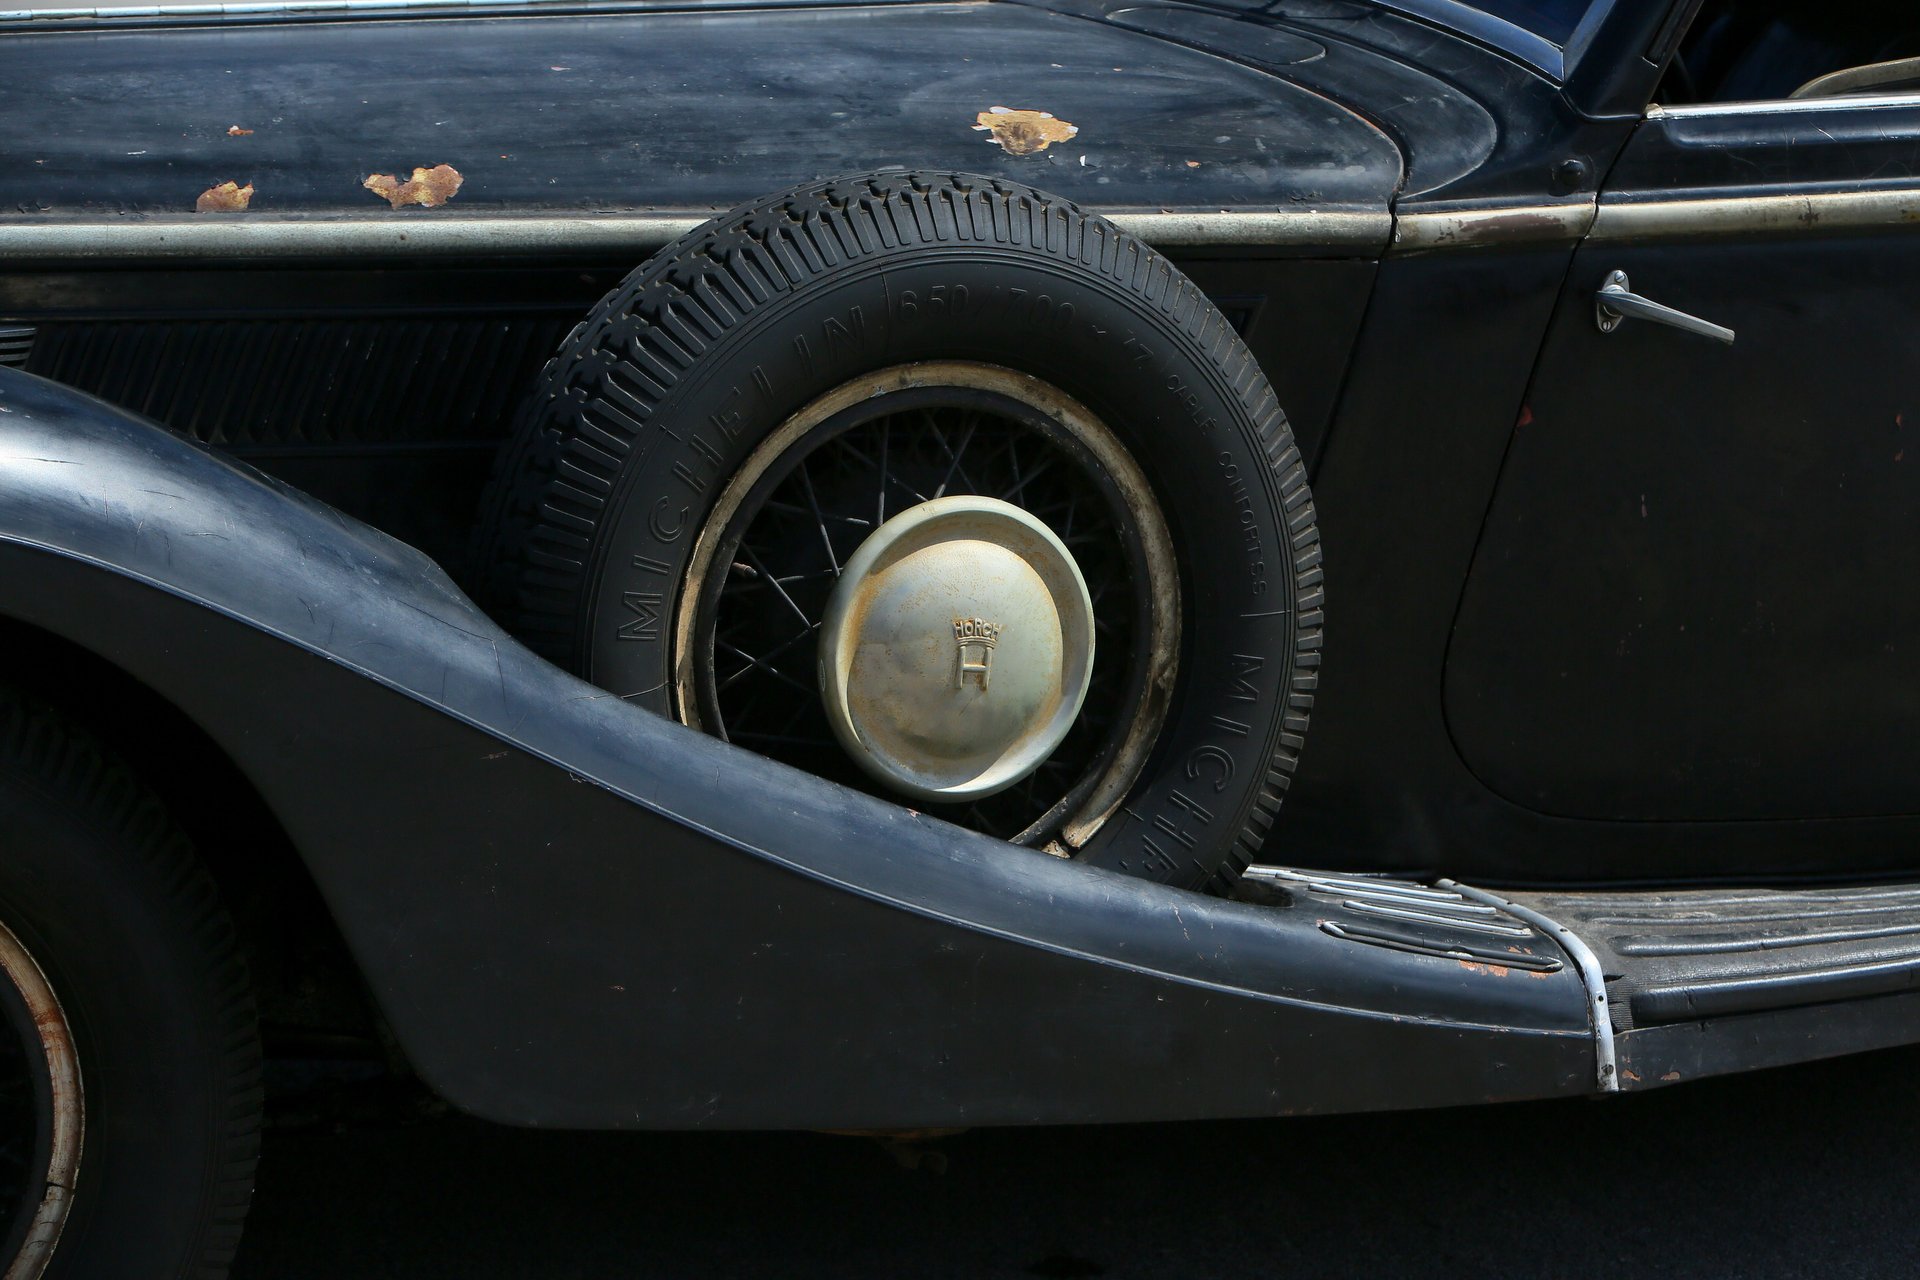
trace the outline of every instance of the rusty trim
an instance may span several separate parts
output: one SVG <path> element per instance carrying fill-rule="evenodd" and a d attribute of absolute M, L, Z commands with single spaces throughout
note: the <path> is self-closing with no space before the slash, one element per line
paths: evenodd
<path fill-rule="evenodd" d="M 1909 188 L 1896 190 L 1832 191 L 1800 194 L 1612 202 L 1600 206 L 1591 239 L 1610 242 L 1662 238 L 1687 238 L 1800 233 L 1884 227 L 1920 227 L 1920 189 Z"/>
<path fill-rule="evenodd" d="M 1453 890 L 1463 896 L 1494 907 L 1534 927 L 1557 943 L 1571 959 L 1579 973 L 1586 991 L 1594 1035 L 1597 1090 L 1606 1094 L 1621 1090 L 1613 1024 L 1607 998 L 1604 971 L 1592 950 L 1570 929 L 1537 910 L 1501 898 L 1491 893 L 1443 878 L 1435 882 L 1436 887 Z"/>
<path fill-rule="evenodd" d="M 1516 245 L 1574 244 L 1586 235 L 1596 220 L 1596 202 L 1591 198 L 1573 203 L 1487 206 L 1425 210 L 1397 216 L 1390 252 L 1397 254 L 1448 250 L 1505 247 Z"/>
<path fill-rule="evenodd" d="M 120 220 L 0 220 L 0 259 L 111 262 L 191 258 L 255 259 L 276 257 L 353 258 L 372 256 L 536 255 L 555 252 L 651 253 L 718 214 L 720 210 L 597 215 L 380 214 L 333 218 L 268 217 L 255 213 L 245 220 L 191 221 L 183 217 L 159 216 Z M 1104 213 L 1123 230 L 1158 246 L 1271 246 L 1373 253 L 1384 249 L 1392 224 L 1387 213 L 1306 210 L 1173 213 L 1115 210 Z"/>
<path fill-rule="evenodd" d="M 84 1132 L 84 1098 L 78 1061 L 66 1016 L 43 971 L 4 922 L 0 922 L 0 971 L 15 985 L 38 1027 L 50 1079 L 53 1111 L 51 1141 L 44 1194 L 19 1252 L 8 1263 L 2 1280 L 37 1280 L 54 1254 L 77 1184 Z"/>

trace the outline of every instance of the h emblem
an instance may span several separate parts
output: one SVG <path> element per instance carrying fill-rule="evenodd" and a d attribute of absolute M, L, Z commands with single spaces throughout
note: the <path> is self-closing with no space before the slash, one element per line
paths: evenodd
<path fill-rule="evenodd" d="M 953 629 L 957 647 L 956 688 L 962 688 L 970 677 L 975 679 L 983 692 L 989 687 L 992 655 L 1004 627 L 979 618 L 953 619 Z"/>

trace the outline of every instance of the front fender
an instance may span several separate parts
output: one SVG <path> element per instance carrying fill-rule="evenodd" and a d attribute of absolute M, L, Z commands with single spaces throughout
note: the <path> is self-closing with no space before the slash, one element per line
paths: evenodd
<path fill-rule="evenodd" d="M 0 611 L 90 648 L 170 699 L 226 749 L 278 816 L 309 866 L 400 1042 L 428 1082 L 458 1106 L 507 1122 L 573 1127 L 879 1127 L 1172 1118 L 1425 1105 L 1589 1091 L 1595 1050 L 1582 989 L 1570 966 L 1538 974 L 1354 942 L 1338 903 L 1302 894 L 1290 906 L 1258 907 L 1151 885 L 1000 843 L 786 768 L 647 714 L 541 660 L 499 630 L 421 554 L 229 459 L 56 384 L 0 368 Z"/>

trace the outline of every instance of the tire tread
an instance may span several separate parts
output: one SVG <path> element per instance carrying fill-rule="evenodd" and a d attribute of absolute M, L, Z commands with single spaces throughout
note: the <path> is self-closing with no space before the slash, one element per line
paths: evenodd
<path fill-rule="evenodd" d="M 740 206 L 688 234 L 630 275 L 577 325 L 539 375 L 483 495 L 472 557 L 476 593 L 504 626 L 552 661 L 579 670 L 582 645 L 573 614 L 589 583 L 595 522 L 654 409 L 692 365 L 694 352 L 675 351 L 696 328 L 710 345 L 769 301 L 851 261 L 954 240 L 1022 246 L 1088 267 L 1146 301 L 1245 408 L 1266 461 L 1268 494 L 1284 514 L 1293 556 L 1294 653 L 1286 727 L 1277 716 L 1267 752 L 1269 771 L 1221 868 L 1192 876 L 1189 886 L 1225 893 L 1261 848 L 1297 762 L 1300 736 L 1311 709 L 1322 621 L 1318 533 L 1304 464 L 1287 419 L 1251 352 L 1196 286 L 1144 242 L 1070 202 L 1012 182 L 963 174 L 889 171 L 804 185 L 788 193 Z M 632 403 L 616 414 L 592 396 L 607 372 L 606 351 L 618 348 L 654 385 L 621 388 Z M 555 401 L 572 401 L 570 413 L 549 412 Z M 595 447 L 579 449 L 591 422 Z M 724 309 L 702 299 L 727 299 Z"/>

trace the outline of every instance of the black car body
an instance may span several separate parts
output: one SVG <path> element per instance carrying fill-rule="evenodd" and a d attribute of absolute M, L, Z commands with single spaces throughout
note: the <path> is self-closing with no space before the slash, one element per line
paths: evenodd
<path fill-rule="evenodd" d="M 1915 724 L 1920 724 L 1920 453 L 1907 457 L 1920 361 L 1920 98 L 1891 59 L 1920 53 L 1920 25 L 1890 6 L 1823 15 L 1686 0 L 1457 4 L 1451 1 L 422 4 L 401 11 L 317 6 L 6 17 L 0 42 L 0 310 L 0 402 L 0 644 L 181 809 L 230 894 L 310 879 L 411 1066 L 455 1105 L 510 1123 L 588 1127 L 904 1127 L 1295 1113 L 1618 1091 L 1920 1038 Z M 1300 661 L 1317 679 L 1312 730 L 1263 852 L 1230 898 L 1021 851 L 644 714 L 521 647 L 463 595 L 481 490 L 520 397 L 577 319 L 646 256 L 729 207 L 793 184 L 894 167 L 1032 183 L 1148 241 L 1211 297 L 1272 381 L 1310 478 L 1332 598 Z M 995 107 L 1044 110 L 1077 132 L 1023 155 L 974 125 Z M 458 192 L 431 207 L 388 207 L 366 180 L 439 164 L 459 170 Z M 248 848 L 290 850 L 270 872 L 203 815 L 213 788 L 246 794 Z M 1638 294 L 1733 332 L 1730 346 L 1634 304 Z M 1796 98 L 1802 81 L 1868 62 L 1896 69 Z M 250 189 L 244 212 L 193 212 L 222 183 Z"/>

